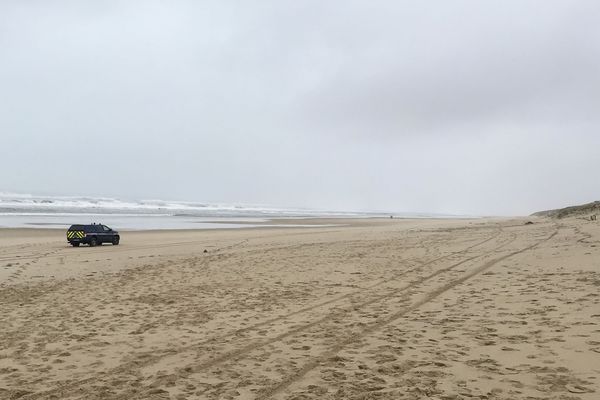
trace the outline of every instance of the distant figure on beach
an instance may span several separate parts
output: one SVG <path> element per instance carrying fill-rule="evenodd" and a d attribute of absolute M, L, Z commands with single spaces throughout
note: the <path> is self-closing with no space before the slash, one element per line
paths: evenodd
<path fill-rule="evenodd" d="M 595 221 L 597 220 L 597 216 L 596 215 L 592 215 L 590 218 L 591 221 Z"/>

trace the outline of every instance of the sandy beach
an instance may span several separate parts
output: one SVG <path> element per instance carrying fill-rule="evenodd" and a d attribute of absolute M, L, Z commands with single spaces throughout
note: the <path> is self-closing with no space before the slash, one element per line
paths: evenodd
<path fill-rule="evenodd" d="M 260 228 L 232 230 L 123 232 L 121 245 L 71 248 L 62 230 L 4 229 L 0 234 L 0 399 L 489 399 L 600 399 L 600 223 L 576 219 L 523 219 L 423 220 L 374 219 L 319 221 L 337 226 L 291 228 Z"/>

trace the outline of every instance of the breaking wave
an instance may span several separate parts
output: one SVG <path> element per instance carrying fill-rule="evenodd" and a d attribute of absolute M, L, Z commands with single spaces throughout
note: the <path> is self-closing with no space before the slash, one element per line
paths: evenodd
<path fill-rule="evenodd" d="M 104 197 L 50 196 L 39 196 L 27 194 L 6 193 L 0 192 L 0 215 L 81 214 L 91 215 L 96 214 L 100 215 L 113 214 L 117 215 L 158 216 L 171 216 L 226 217 L 277 217 L 358 216 L 373 215 L 369 213 L 344 212 L 295 208 L 285 208 L 256 205 L 230 204 L 215 204 L 196 202 L 153 200 L 125 200 Z"/>

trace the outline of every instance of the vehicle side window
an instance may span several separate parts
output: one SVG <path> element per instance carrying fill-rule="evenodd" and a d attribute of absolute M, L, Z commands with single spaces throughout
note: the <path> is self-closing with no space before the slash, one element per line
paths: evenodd
<path fill-rule="evenodd" d="M 110 230 L 110 228 L 106 226 L 102 226 L 102 227 L 104 231 L 105 232 L 109 232 Z"/>

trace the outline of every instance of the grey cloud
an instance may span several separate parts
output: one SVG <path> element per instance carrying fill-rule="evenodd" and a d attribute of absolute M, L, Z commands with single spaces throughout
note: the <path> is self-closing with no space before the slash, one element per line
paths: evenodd
<path fill-rule="evenodd" d="M 600 43 L 599 6 L 592 1 L 317 2 L 261 2 L 246 5 L 232 2 L 154 1 L 77 2 L 5 1 L 0 4 L 0 191 L 241 202 L 349 209 L 374 209 L 491 214 L 521 213 L 600 198 L 598 189 L 589 184 L 599 166 Z M 73 159 L 112 161 L 115 169 L 86 171 L 71 168 Z"/>
<path fill-rule="evenodd" d="M 542 120 L 557 122 L 597 119 L 596 108 L 597 93 L 600 88 L 600 39 L 593 17 L 594 5 L 549 10 L 546 16 L 537 8 L 532 16 L 507 7 L 502 13 L 476 14 L 477 18 L 467 19 L 465 14 L 448 12 L 447 19 L 424 18 L 418 29 L 419 36 L 407 43 L 405 39 L 415 28 L 390 27 L 386 38 L 354 50 L 339 69 L 338 74 L 299 102 L 308 119 L 324 123 L 328 129 L 337 127 L 340 123 L 372 133 L 378 131 L 391 135 L 418 133 L 443 130 L 450 124 L 462 125 L 489 120 L 509 121 L 514 120 L 527 124 Z M 484 11 L 491 3 L 477 3 L 478 11 Z M 372 56 L 372 46 L 386 48 Z"/>

